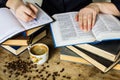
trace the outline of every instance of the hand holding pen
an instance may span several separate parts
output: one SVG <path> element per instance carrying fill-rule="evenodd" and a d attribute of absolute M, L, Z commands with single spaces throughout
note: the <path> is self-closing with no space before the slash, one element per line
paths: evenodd
<path fill-rule="evenodd" d="M 8 0 L 8 2 L 7 3 L 9 4 L 6 4 L 9 8 L 13 9 L 14 12 L 15 10 L 16 17 L 22 20 L 23 21 L 28 22 L 36 18 L 38 11 L 37 6 L 36 8 L 33 4 L 29 3 L 24 3 L 23 0 Z"/>

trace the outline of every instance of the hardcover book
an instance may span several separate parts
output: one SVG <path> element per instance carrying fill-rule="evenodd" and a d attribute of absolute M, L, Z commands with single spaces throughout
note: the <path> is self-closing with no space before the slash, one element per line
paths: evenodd
<path fill-rule="evenodd" d="M 90 63 L 81 57 L 70 49 L 66 47 L 60 47 L 60 60 L 68 61 L 73 62 L 80 63 L 84 64 L 91 65 Z"/>
<path fill-rule="evenodd" d="M 102 57 L 112 61 L 116 61 L 120 55 L 120 40 L 112 40 L 110 41 L 103 41 L 99 43 L 93 44 L 84 44 L 78 45 L 80 44 L 76 45 L 74 45 L 81 48 L 94 54 Z"/>
<path fill-rule="evenodd" d="M 103 14 L 99 14 L 97 17 L 96 23 L 95 24 L 91 31 L 87 32 L 82 31 L 79 26 L 77 21 L 75 21 L 75 14 L 76 16 L 77 12 L 68 12 L 66 13 L 62 13 L 53 15 L 53 17 L 56 21 L 52 23 L 51 24 L 51 30 L 53 37 L 55 45 L 55 47 L 66 46 L 70 45 L 74 45 L 82 43 L 90 43 L 99 42 L 107 40 L 111 40 L 120 39 L 120 21 L 115 17 L 111 15 Z"/>
<path fill-rule="evenodd" d="M 120 57 L 114 62 L 111 61 L 96 55 L 91 53 L 92 52 L 89 52 L 81 48 L 74 46 L 67 46 L 67 47 L 80 56 L 84 59 L 86 60 L 99 69 L 103 72 L 107 72 L 111 69 L 116 65 L 119 63 L 120 59 Z"/>

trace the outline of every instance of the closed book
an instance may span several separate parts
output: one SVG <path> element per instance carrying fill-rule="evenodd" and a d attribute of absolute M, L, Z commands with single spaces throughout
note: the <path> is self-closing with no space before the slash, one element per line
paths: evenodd
<path fill-rule="evenodd" d="M 19 55 L 27 49 L 27 46 L 13 46 L 1 45 L 4 49 L 10 52 L 14 55 L 18 56 Z"/>
<path fill-rule="evenodd" d="M 84 64 L 91 65 L 90 63 L 81 57 L 70 49 L 66 47 L 60 47 L 60 60 L 68 61 L 71 62 L 80 63 Z"/>
<path fill-rule="evenodd" d="M 37 36 L 40 37 L 40 38 L 44 36 L 46 33 L 46 27 L 39 27 L 32 30 L 28 31 L 26 31 L 27 37 L 24 33 L 24 32 L 13 37 L 7 40 L 3 43 L 1 44 L 3 45 L 16 46 L 27 46 L 28 44 L 28 42 L 31 36 L 32 38 L 34 35 L 34 39 L 37 38 L 37 39 L 35 40 L 39 40 L 39 38 L 38 39 Z M 41 33 L 41 34 L 40 35 L 40 33 Z"/>
<path fill-rule="evenodd" d="M 120 57 L 114 62 L 111 61 L 96 55 L 91 53 L 92 52 L 89 52 L 81 48 L 74 46 L 67 46 L 68 48 L 77 54 L 81 57 L 86 60 L 93 65 L 99 69 L 103 72 L 105 72 L 103 73 L 107 72 L 119 63 L 120 59 Z"/>
<path fill-rule="evenodd" d="M 19 55 L 20 54 L 27 49 L 28 45 L 26 46 L 13 46 L 5 45 L 1 45 L 2 47 L 10 52 L 15 55 Z M 31 45 L 36 43 L 47 35 L 46 32 L 46 30 L 43 31 L 37 35 L 37 36 L 32 39 Z"/>
<path fill-rule="evenodd" d="M 114 40 L 110 41 L 103 41 L 99 43 L 93 44 L 83 44 L 79 45 L 81 44 L 77 45 L 76 46 L 81 48 L 94 54 L 102 57 L 112 61 L 116 61 L 117 59 L 120 55 L 120 40 Z"/>

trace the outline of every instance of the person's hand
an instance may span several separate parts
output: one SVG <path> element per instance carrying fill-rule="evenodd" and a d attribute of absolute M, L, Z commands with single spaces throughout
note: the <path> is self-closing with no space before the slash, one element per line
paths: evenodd
<path fill-rule="evenodd" d="M 36 17 L 38 10 L 35 6 L 30 3 L 29 3 L 26 5 L 22 4 L 17 7 L 15 11 L 16 16 L 20 19 L 26 22 L 30 21 L 36 18 Z"/>
<path fill-rule="evenodd" d="M 38 10 L 34 5 L 30 3 L 26 3 L 26 4 L 21 0 L 8 0 L 8 1 L 6 5 L 14 11 L 17 18 L 21 19 L 23 21 L 27 22 L 32 20 L 36 18 Z"/>
<path fill-rule="evenodd" d="M 76 21 L 80 22 L 79 23 L 80 29 L 86 32 L 86 31 L 90 31 L 94 25 L 96 20 L 96 17 L 99 12 L 99 7 L 93 3 L 91 3 L 91 4 L 80 10 L 76 16 Z"/>

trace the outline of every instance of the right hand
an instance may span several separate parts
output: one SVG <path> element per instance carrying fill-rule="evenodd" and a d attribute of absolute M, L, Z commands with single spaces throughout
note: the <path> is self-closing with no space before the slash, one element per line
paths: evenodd
<path fill-rule="evenodd" d="M 99 8 L 96 4 L 92 3 L 90 4 L 84 8 L 80 10 L 76 16 L 76 21 L 80 22 L 79 23 L 79 25 L 81 29 L 82 30 L 86 32 L 86 31 L 90 31 L 93 27 L 95 23 L 97 15 L 100 11 Z"/>
<path fill-rule="evenodd" d="M 16 7 L 14 11 L 15 11 L 16 17 L 22 20 L 23 21 L 28 22 L 36 18 L 38 10 L 33 4 L 29 3 L 26 4 L 26 6 L 23 2 L 21 3 Z"/>

